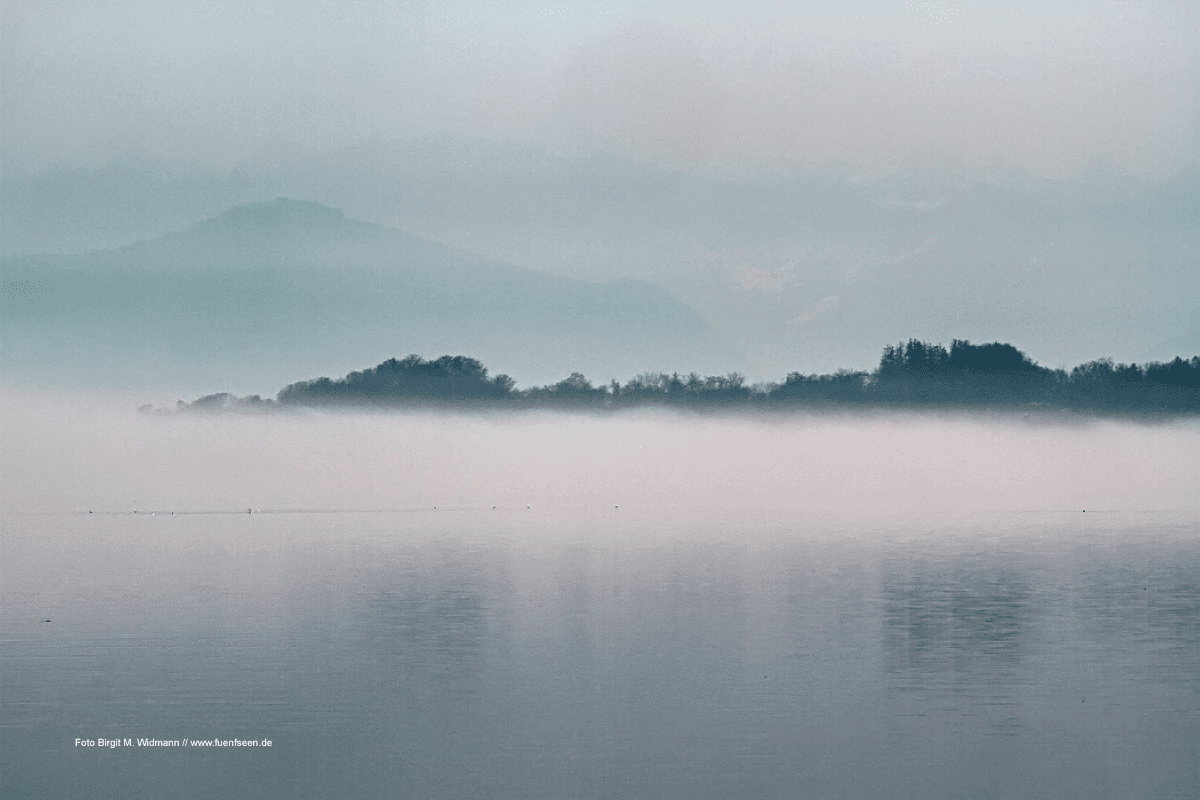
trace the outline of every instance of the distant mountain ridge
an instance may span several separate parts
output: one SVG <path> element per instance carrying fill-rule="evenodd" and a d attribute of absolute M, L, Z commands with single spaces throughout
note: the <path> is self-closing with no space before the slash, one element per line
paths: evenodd
<path fill-rule="evenodd" d="M 6 286 L 43 287 L 40 293 L 5 291 L 5 371 L 84 370 L 100 381 L 108 369 L 117 380 L 201 380 L 204 373 L 230 372 L 261 379 L 319 370 L 350 357 L 368 360 L 383 352 L 425 350 L 468 350 L 482 354 L 522 380 L 543 380 L 579 363 L 606 380 L 655 362 L 665 367 L 730 351 L 696 313 L 653 284 L 634 281 L 590 282 L 546 274 L 466 253 L 383 226 L 355 221 L 324 204 L 279 198 L 274 201 L 241 205 L 175 234 L 106 251 L 68 256 L 14 256 L 2 260 Z"/>
<path fill-rule="evenodd" d="M 322 258 L 334 258 L 340 261 L 351 260 L 360 265 L 394 260 L 399 252 L 449 253 L 444 246 L 399 230 L 346 217 L 341 210 L 317 202 L 279 197 L 272 201 L 243 203 L 180 231 L 114 248 L 86 253 L 90 266 L 136 267 L 159 268 L 179 264 L 237 269 L 256 265 L 259 259 L 285 257 L 290 267 L 320 266 Z M 31 260 L 71 262 L 76 256 L 29 255 L 8 257 L 5 261 L 16 264 Z"/>
<path fill-rule="evenodd" d="M 1200 349 L 1200 327 L 1193 309 L 1200 304 L 1200 167 L 1183 164 L 1169 176 L 1123 175 L 1098 167 L 1068 178 L 1042 179 L 999 166 L 984 171 L 932 160 L 886 177 L 859 180 L 833 169 L 754 174 L 672 170 L 600 153 L 570 157 L 527 142 L 494 142 L 450 136 L 421 136 L 312 152 L 266 150 L 258 157 L 222 168 L 136 159 L 99 168 L 0 179 L 0 244 L 7 253 L 72 252 L 160 237 L 249 201 L 268 203 L 280 194 L 308 198 L 345 211 L 345 219 L 377 223 L 492 260 L 579 280 L 649 279 L 701 314 L 720 336 L 741 348 L 735 366 L 760 377 L 796 367 L 828 369 L 877 357 L 877 342 L 906 337 L 1015 341 L 1045 363 L 1065 365 L 1107 354 L 1129 361 L 1155 360 Z M 289 260 L 319 262 L 324 240 L 297 234 Z M 288 234 L 242 246 L 242 258 L 283 246 Z M 230 232 L 236 221 L 225 218 L 212 228 Z M 343 230 L 345 241 L 370 237 Z"/>
<path fill-rule="evenodd" d="M 364 228 L 367 224 L 346 218 L 342 211 L 314 201 L 294 200 L 278 196 L 274 203 L 267 202 L 242 204 L 231 208 L 218 216 L 203 221 L 192 227 L 189 232 L 198 233 L 214 230 L 224 233 L 233 230 L 242 231 L 259 235 L 267 228 L 303 228 L 311 230 L 324 228 L 330 230 L 347 227 Z"/>

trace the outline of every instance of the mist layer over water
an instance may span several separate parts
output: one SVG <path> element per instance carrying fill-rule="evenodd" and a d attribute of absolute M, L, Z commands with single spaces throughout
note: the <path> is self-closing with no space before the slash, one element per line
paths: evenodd
<path fill-rule="evenodd" d="M 853 415 L 754 421 L 662 415 L 478 417 L 323 415 L 300 417 L 147 418 L 74 404 L 11 403 L 4 433 L 3 673 L 4 783 L 23 797 L 86 794 L 284 797 L 775 797 L 1190 797 L 1200 778 L 1200 535 L 1195 498 L 1200 432 L 1194 422 L 1152 426 L 1116 422 Z M 75 738 L 272 739 L 268 748 L 76 748 Z"/>
<path fill-rule="evenodd" d="M 531 413 L 472 416 L 404 414 L 332 414 L 157 418 L 86 405 L 9 399 L 5 422 L 4 509 L 17 512 L 140 511 L 329 510 L 524 507 L 571 509 L 644 506 L 684 513 L 779 511 L 871 515 L 951 513 L 978 510 L 1136 511 L 1200 509 L 1194 487 L 1200 484 L 1200 422 L 1193 420 L 1151 425 L 1073 417 L 871 414 L 849 413 L 771 418 L 686 416 L 654 411 L 605 417 Z"/>

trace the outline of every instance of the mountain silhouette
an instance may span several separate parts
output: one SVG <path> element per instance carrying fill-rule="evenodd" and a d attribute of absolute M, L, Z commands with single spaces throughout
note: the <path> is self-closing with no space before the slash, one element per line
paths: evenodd
<path fill-rule="evenodd" d="M 591 282 L 550 275 L 483 258 L 396 230 L 347 218 L 338 210 L 319 203 L 282 199 L 243 205 L 177 233 L 112 250 L 78 255 L 11 256 L 2 262 L 6 287 L 4 323 L 6 371 L 54 379 L 75 373 L 92 383 L 106 378 L 141 385 L 244 376 L 270 382 L 395 352 L 475 352 L 523 381 L 544 380 L 581 367 L 601 380 L 638 372 L 648 363 L 666 369 L 683 362 L 722 368 L 712 355 L 730 352 L 696 313 L 658 287 L 642 281 Z"/>
<path fill-rule="evenodd" d="M 879 343 L 913 335 L 928 339 L 1013 339 L 1047 363 L 1079 363 L 1103 353 L 1140 362 L 1200 350 L 1200 332 L 1193 309 L 1200 301 L 1196 254 L 1200 249 L 1195 210 L 1200 199 L 1200 170 L 1194 164 L 1159 178 L 1118 174 L 1100 167 L 1060 179 L 1036 178 L 999 165 L 980 172 L 937 156 L 890 176 L 854 179 L 835 170 L 791 170 L 766 174 L 670 170 L 601 153 L 566 157 L 529 142 L 493 142 L 449 136 L 427 136 L 302 153 L 271 148 L 228 169 L 140 158 L 95 169 L 8 176 L 0 185 L 0 252 L 80 252 L 152 238 L 212 216 L 214 230 L 235 231 L 237 219 L 221 219 L 226 208 L 283 194 L 310 198 L 344 210 L 347 222 L 367 219 L 494 259 L 549 273 L 591 280 L 647 277 L 699 312 L 726 338 L 744 346 L 740 358 L 710 368 L 770 375 L 791 369 L 826 370 L 875 358 Z M 427 352 L 482 352 L 474 348 L 433 348 Z M 324 243 L 297 233 L 295 241 L 319 247 Z M 336 218 L 321 224 L 338 230 Z"/>

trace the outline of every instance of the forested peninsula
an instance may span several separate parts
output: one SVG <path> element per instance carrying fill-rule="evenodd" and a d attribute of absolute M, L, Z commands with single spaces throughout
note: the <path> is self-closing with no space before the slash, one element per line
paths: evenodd
<path fill-rule="evenodd" d="M 839 370 L 828 375 L 790 373 L 782 383 L 749 384 L 738 372 L 722 376 L 672 373 L 644 373 L 625 383 L 594 385 L 579 372 L 551 385 L 519 389 L 508 375 L 490 376 L 482 363 L 470 357 L 446 355 L 429 361 L 413 354 L 335 379 L 325 377 L 289 384 L 273 399 L 212 394 L 188 403 L 179 401 L 173 410 L 142 406 L 140 412 L 206 414 L 314 408 L 425 409 L 564 409 L 609 411 L 654 406 L 693 409 L 767 409 L 853 407 L 1070 409 L 1106 413 L 1200 414 L 1200 357 L 1142 364 L 1116 364 L 1110 359 L 1095 360 L 1067 370 L 1042 367 L 1009 343 L 976 344 L 955 339 L 950 347 L 914 340 L 885 347 L 879 365 L 872 371 Z"/>

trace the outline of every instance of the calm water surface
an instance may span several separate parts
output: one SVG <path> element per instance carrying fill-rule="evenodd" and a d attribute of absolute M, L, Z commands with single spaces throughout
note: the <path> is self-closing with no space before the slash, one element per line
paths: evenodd
<path fill-rule="evenodd" d="M 609 417 L 320 414 L 294 416 L 147 419 L 90 398 L 0 394 L 0 714 L 4 797 L 611 798 L 861 797 L 866 798 L 1196 798 L 1200 766 L 1200 425 L 1195 420 L 1120 423 L 1072 416 L 848 414 L 746 420 L 649 413 Z M 271 740 L 271 747 L 137 747 L 136 740 Z"/>
<path fill-rule="evenodd" d="M 897 797 L 1194 797 L 1200 782 L 1200 526 L 1190 513 L 975 512 L 859 521 L 827 514 L 690 512 L 656 506 L 510 505 L 368 513 L 151 514 L 5 514 L 2 650 L 5 796 L 14 797 Z M 271 748 L 76 747 L 75 739 L 271 739 Z"/>

